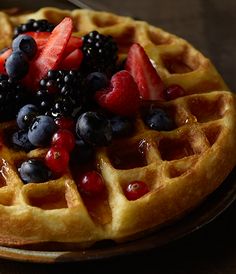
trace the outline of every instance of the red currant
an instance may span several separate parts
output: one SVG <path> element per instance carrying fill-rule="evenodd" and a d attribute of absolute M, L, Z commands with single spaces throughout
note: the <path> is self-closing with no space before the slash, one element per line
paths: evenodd
<path fill-rule="evenodd" d="M 165 96 L 167 100 L 171 100 L 175 99 L 184 95 L 185 93 L 184 89 L 181 86 L 175 84 L 168 86 L 165 90 Z"/>
<path fill-rule="evenodd" d="M 134 181 L 129 183 L 124 191 L 125 195 L 128 200 L 135 200 L 141 197 L 149 191 L 148 187 L 146 183 L 142 181 Z"/>
<path fill-rule="evenodd" d="M 95 195 L 101 193 L 104 187 L 104 182 L 102 177 L 98 172 L 94 171 L 90 171 L 86 173 L 80 178 L 80 179 L 78 183 L 78 187 L 82 192 L 87 194 L 90 195 Z"/>
<path fill-rule="evenodd" d="M 60 129 L 53 135 L 52 140 L 52 146 L 56 146 L 65 148 L 68 152 L 72 151 L 75 145 L 75 138 L 72 132 L 68 130 L 64 129 Z"/>
<path fill-rule="evenodd" d="M 69 154 L 67 150 L 62 147 L 51 147 L 48 151 L 45 157 L 45 160 L 46 164 L 50 169 L 52 171 L 56 173 L 62 173 L 67 169 L 69 161 Z"/>
<path fill-rule="evenodd" d="M 73 119 L 64 117 L 59 117 L 61 118 L 57 118 L 56 117 L 55 122 L 60 129 L 67 129 L 72 131 L 73 133 L 75 126 L 75 124 Z"/>

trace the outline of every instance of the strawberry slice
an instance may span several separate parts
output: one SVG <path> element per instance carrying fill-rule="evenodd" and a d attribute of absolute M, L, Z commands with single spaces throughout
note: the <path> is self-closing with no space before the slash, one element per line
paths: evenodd
<path fill-rule="evenodd" d="M 95 97 L 100 106 L 116 114 L 123 116 L 127 116 L 134 115 L 138 109 L 140 104 L 140 101 L 138 88 L 131 74 L 127 71 L 123 70 L 118 72 L 111 77 L 111 82 L 109 87 L 100 91 L 97 91 Z"/>
<path fill-rule="evenodd" d="M 43 49 L 39 53 L 33 61 L 31 62 L 29 72 L 23 81 L 26 86 L 32 89 L 37 88 L 40 80 L 46 76 L 48 71 L 51 70 L 56 69 L 58 65 L 61 61 L 63 57 L 64 52 L 72 33 L 73 25 L 72 19 L 66 16 L 54 29 L 51 34 L 48 41 Z"/>
<path fill-rule="evenodd" d="M 51 34 L 50 32 L 28 32 L 24 34 L 27 35 L 28 35 L 32 37 L 36 42 L 38 49 L 42 49 L 45 45 L 49 39 L 49 38 Z"/>
<path fill-rule="evenodd" d="M 75 70 L 79 68 L 83 58 L 83 54 L 81 50 L 79 49 L 75 49 L 68 55 L 67 55 L 65 59 L 63 59 L 60 65 L 60 68 L 63 70 Z"/>
<path fill-rule="evenodd" d="M 42 49 L 48 41 L 51 34 L 50 32 L 28 32 L 24 34 L 32 37 L 36 41 L 38 48 L 38 49 Z M 64 56 L 66 56 L 76 49 L 81 48 L 83 41 L 81 37 L 79 37 L 71 36 L 66 47 L 65 51 Z"/>
<path fill-rule="evenodd" d="M 130 72 L 138 86 L 140 95 L 143 100 L 164 100 L 164 85 L 162 80 L 153 66 L 150 60 L 143 47 L 139 43 L 134 43 L 130 48 L 128 52 L 127 58 L 126 60 L 125 69 Z"/>
<path fill-rule="evenodd" d="M 4 51 L 0 56 L 0 74 L 6 74 L 5 65 L 5 63 L 7 59 L 11 54 L 12 53 L 12 49 L 8 49 Z"/>
<path fill-rule="evenodd" d="M 83 43 L 83 41 L 81 37 L 77 37 L 71 36 L 65 50 L 64 56 L 66 56 L 71 53 L 75 50 L 81 48 Z"/>

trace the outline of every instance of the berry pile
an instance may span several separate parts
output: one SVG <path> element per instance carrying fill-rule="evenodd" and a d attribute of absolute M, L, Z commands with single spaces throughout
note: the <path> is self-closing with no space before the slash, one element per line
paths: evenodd
<path fill-rule="evenodd" d="M 120 69 L 117 64 L 118 56 L 118 47 L 113 37 L 103 35 L 96 31 L 91 32 L 82 37 L 72 36 L 73 24 L 71 18 L 65 18 L 56 27 L 45 20 L 31 20 L 15 29 L 15 37 L 10 48 L 0 53 L 0 121 L 16 118 L 18 128 L 11 133 L 10 140 L 11 144 L 15 149 L 27 152 L 36 148 L 48 148 L 44 159 L 29 159 L 21 163 L 19 167 L 19 175 L 25 183 L 34 182 L 40 183 L 62 175 L 73 164 L 82 165 L 92 160 L 97 147 L 110 145 L 113 139 L 126 137 L 134 132 L 134 120 L 143 100 L 171 100 L 184 95 L 184 90 L 179 86 L 173 85 L 166 88 L 141 45 L 135 43 L 129 49 L 124 68 Z M 101 175 L 93 168 L 80 177 L 77 182 L 78 188 L 84 195 L 99 195 L 105 187 L 105 183 Z M 152 130 L 173 130 L 173 121 L 163 109 L 152 108 L 145 113 L 143 119 L 144 123 Z M 139 181 L 129 182 L 124 192 L 128 200 L 138 199 L 149 191 L 145 182 Z"/>

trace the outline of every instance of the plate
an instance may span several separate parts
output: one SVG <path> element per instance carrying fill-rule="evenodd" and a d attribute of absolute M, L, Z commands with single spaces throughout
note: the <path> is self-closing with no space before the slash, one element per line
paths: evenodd
<path fill-rule="evenodd" d="M 0 257 L 3 258 L 18 261 L 48 263 L 82 261 L 101 260 L 113 257 L 142 252 L 153 249 L 158 249 L 172 242 L 182 238 L 198 230 L 213 220 L 228 208 L 236 199 L 236 168 L 235 168 L 220 187 L 213 193 L 196 209 L 187 216 L 172 225 L 153 232 L 140 239 L 125 243 L 117 244 L 107 242 L 93 248 L 84 250 L 72 250 L 56 251 L 31 250 L 12 248 L 0 246 Z M 10 0 L 1 4 L 1 8 L 11 7 L 22 2 L 22 7 L 33 8 L 39 8 L 37 5 L 43 6 L 43 1 L 34 2 L 30 1 L 10 1 Z M 57 6 L 62 8 L 69 7 L 65 0 L 61 2 L 66 6 Z M 47 1 L 47 3 L 53 2 L 55 1 Z"/>
<path fill-rule="evenodd" d="M 167 227 L 154 231 L 142 238 L 130 242 L 117 244 L 109 242 L 105 242 L 95 247 L 88 249 L 56 251 L 44 251 L 20 249 L 6 247 L 0 246 L 0 257 L 2 258 L 20 261 L 40 263 L 54 263 L 98 260 L 107 259 L 112 257 L 142 252 L 156 248 L 160 248 L 169 243 L 182 238 L 196 231 L 212 221 L 229 207 L 236 199 L 236 168 L 235 168 L 220 187 L 213 193 L 197 208 L 188 215 L 177 222 Z"/>

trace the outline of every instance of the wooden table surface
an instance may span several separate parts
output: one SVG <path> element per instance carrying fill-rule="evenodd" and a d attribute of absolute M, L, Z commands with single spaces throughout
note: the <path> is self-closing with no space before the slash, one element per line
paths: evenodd
<path fill-rule="evenodd" d="M 190 235 L 180 240 L 174 242 L 160 249 L 156 249 L 143 253 L 121 256 L 108 260 L 78 263 L 71 263 L 51 265 L 43 265 L 31 263 L 14 262 L 0 259 L 0 274 L 4 274 L 71 273 L 113 273 L 111 272 L 120 273 L 126 270 L 128 264 L 132 270 L 132 273 L 185 274 L 232 274 L 236 273 L 236 203 L 233 203 L 226 211 L 209 224 Z M 122 15 L 130 15 L 145 20 L 154 25 L 161 27 L 186 39 L 211 59 L 224 78 L 226 82 L 232 90 L 236 91 L 236 0 L 181 0 L 177 1 L 167 0 L 148 0 L 142 1 L 132 0 L 120 1 L 102 0 L 96 1 L 87 0 L 86 3 L 95 9 L 104 8 Z M 32 6 L 32 1 L 36 8 L 43 6 L 56 6 L 62 8 L 71 8 L 74 6 L 64 1 L 40 1 L 26 0 L 21 2 L 23 8 L 28 8 Z M 19 0 L 14 1 L 8 0 L 6 1 L 0 1 L 0 9 L 8 7 L 19 6 Z"/>

